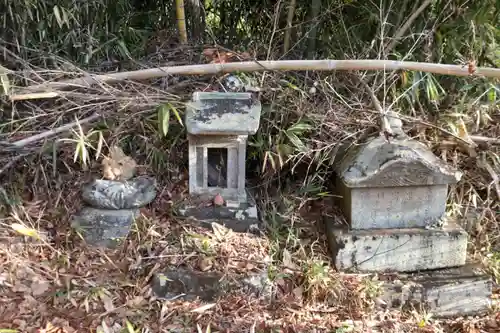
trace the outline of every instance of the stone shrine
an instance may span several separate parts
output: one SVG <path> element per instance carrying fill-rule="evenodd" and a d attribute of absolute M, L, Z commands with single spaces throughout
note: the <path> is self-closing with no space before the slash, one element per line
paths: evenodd
<path fill-rule="evenodd" d="M 201 222 L 212 222 L 216 221 L 236 231 L 246 231 L 252 226 L 258 224 L 258 218 L 256 204 L 246 187 L 245 168 L 247 139 L 249 135 L 255 134 L 259 126 L 260 121 L 261 103 L 249 93 L 194 92 L 191 102 L 187 104 L 185 119 L 188 134 L 189 152 L 189 199 L 180 206 L 179 213 L 183 216 L 190 216 Z M 211 202 L 216 194 L 223 198 L 224 204 L 208 206 L 202 203 Z"/>
<path fill-rule="evenodd" d="M 394 127 L 395 136 L 388 139 L 383 134 L 348 149 L 335 162 L 336 179 L 335 192 L 341 198 L 339 204 L 348 222 L 348 226 L 340 226 L 329 220 L 325 221 L 329 245 L 337 270 L 351 270 L 382 273 L 404 273 L 408 284 L 414 286 L 404 293 L 400 287 L 388 288 L 391 301 L 395 298 L 400 306 L 409 302 L 425 303 L 438 314 L 463 313 L 485 310 L 489 304 L 488 297 L 491 293 L 491 283 L 480 270 L 467 268 L 467 279 L 457 279 L 463 272 L 461 267 L 466 265 L 468 234 L 445 214 L 448 186 L 456 183 L 461 179 L 461 174 L 436 157 L 425 145 L 410 138 L 403 133 L 400 121 Z M 478 293 L 477 298 L 481 301 L 474 303 L 456 302 L 472 290 Z M 417 271 L 439 270 L 423 278 Z M 431 298 L 439 299 L 432 304 L 428 304 Z M 458 290 L 456 284 L 462 286 Z"/>
<path fill-rule="evenodd" d="M 112 248 L 122 243 L 127 237 L 134 223 L 141 215 L 140 209 L 151 203 L 156 197 L 156 179 L 148 176 L 135 176 L 136 162 L 130 157 L 124 154 L 121 148 L 115 146 L 110 148 L 110 158 L 105 156 L 102 162 L 102 179 L 95 179 L 83 186 L 81 195 L 85 205 L 72 217 L 71 225 L 83 238 L 88 245 Z"/>

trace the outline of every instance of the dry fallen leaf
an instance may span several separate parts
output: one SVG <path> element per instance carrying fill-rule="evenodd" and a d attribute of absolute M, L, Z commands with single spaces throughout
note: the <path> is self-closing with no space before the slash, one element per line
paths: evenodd
<path fill-rule="evenodd" d="M 216 306 L 216 303 L 208 303 L 210 304 L 206 304 L 199 307 L 190 311 L 190 312 L 203 313 L 208 310 Z"/>
<path fill-rule="evenodd" d="M 36 296 L 40 296 L 42 295 L 49 290 L 50 286 L 50 284 L 46 281 L 34 281 L 31 285 L 31 287 L 32 295 L 36 297 Z"/>
<path fill-rule="evenodd" d="M 221 241 L 225 239 L 230 231 L 230 229 L 226 228 L 226 227 L 215 222 L 214 222 L 211 224 L 215 239 L 218 241 Z"/>
<path fill-rule="evenodd" d="M 127 301 L 127 306 L 132 307 L 140 307 L 140 306 L 145 304 L 146 301 L 144 297 L 142 296 L 135 296 L 134 298 Z"/>
<path fill-rule="evenodd" d="M 212 268 L 213 264 L 211 259 L 204 257 L 206 258 L 201 258 L 198 263 L 198 266 L 200 270 L 204 272 L 207 271 Z"/>
<path fill-rule="evenodd" d="M 283 264 L 286 268 L 294 270 L 298 268 L 297 267 L 293 262 L 292 257 L 290 253 L 287 249 L 284 249 L 283 252 L 283 261 L 282 259 Z"/>
<path fill-rule="evenodd" d="M 119 146 L 114 146 L 110 148 L 109 157 L 104 156 L 101 163 L 103 175 L 103 178 L 109 180 L 117 180 L 122 181 L 131 179 L 135 175 L 137 167 L 137 164 L 133 158 L 124 154 L 123 150 Z"/>
<path fill-rule="evenodd" d="M 303 298 L 304 291 L 302 287 L 299 286 L 299 287 L 294 288 L 292 291 L 293 295 L 294 295 L 296 300 L 300 302 L 302 302 Z"/>
<path fill-rule="evenodd" d="M 105 309 L 109 312 L 114 310 L 115 308 L 115 307 L 112 300 L 109 296 L 104 293 L 100 293 L 99 296 L 101 300 L 103 303 Z"/>

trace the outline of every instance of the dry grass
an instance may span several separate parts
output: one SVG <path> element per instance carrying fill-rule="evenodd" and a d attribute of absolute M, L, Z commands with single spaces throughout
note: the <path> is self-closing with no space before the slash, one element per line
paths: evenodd
<path fill-rule="evenodd" d="M 437 320 L 430 314 L 374 311 L 377 300 L 377 281 L 371 276 L 342 274 L 331 267 L 325 238 L 320 224 L 321 214 L 334 213 L 324 200 L 332 173 L 329 161 L 340 143 L 351 142 L 375 131 L 377 113 L 368 107 L 369 101 L 348 75 L 324 75 L 305 78 L 304 73 L 267 74 L 253 78 L 264 83 L 262 101 L 271 106 L 264 109 L 259 133 L 254 136 L 249 151 L 249 168 L 253 168 L 251 181 L 268 225 L 268 232 L 261 237 L 228 232 L 224 237 L 174 217 L 171 210 L 186 193 L 186 150 L 184 129 L 172 114 L 166 137 L 159 130 L 156 106 L 165 102 L 182 113 L 182 104 L 195 89 L 219 89 L 217 80 L 202 77 L 169 78 L 155 82 L 127 83 L 74 90 L 57 99 L 4 104 L 2 141 L 14 142 L 99 112 L 102 117 L 99 122 L 84 124 L 65 137 L 75 141 L 57 141 L 57 149 L 51 149 L 54 139 L 34 142 L 20 151 L 5 150 L 5 163 L 22 153 L 27 155 L 3 171 L 0 263 L 0 328 L 16 329 L 20 332 L 34 332 L 50 323 L 69 332 L 147 332 L 278 332 L 490 332 L 500 329 L 500 317 L 464 318 Z M 447 107 L 438 118 L 420 110 L 404 113 L 405 128 L 415 137 L 431 146 L 436 154 L 465 172 L 463 180 L 451 190 L 448 203 L 450 215 L 465 217 L 471 237 L 471 256 L 483 260 L 500 283 L 500 198 L 496 192 L 494 175 L 500 171 L 499 145 L 492 142 L 477 148 L 477 157 L 470 157 L 454 145 L 443 145 L 443 141 L 453 141 L 453 129 L 457 113 L 461 113 L 470 134 L 500 138 L 500 112 L 498 105 L 482 106 L 472 104 L 460 110 Z M 159 185 L 159 196 L 143 213 L 126 242 L 117 250 L 99 250 L 88 247 L 69 226 L 69 218 L 80 207 L 79 190 L 84 182 L 99 174 L 96 150 L 99 130 L 107 146 L 118 143 L 140 163 L 142 173 L 157 176 Z M 270 264 L 269 273 L 278 286 L 278 298 L 274 303 L 237 293 L 224 295 L 209 309 L 200 302 L 160 301 L 153 297 L 149 285 L 152 275 L 166 267 L 185 266 L 204 272 L 217 272 L 233 276 L 262 271 Z M 23 80 L 30 78 L 38 82 L 67 74 L 67 70 L 36 71 L 24 63 L 26 70 L 18 75 Z M 178 49 L 162 56 L 167 61 L 192 61 L 197 57 L 185 50 L 182 60 Z M 25 237 L 11 229 L 14 222 L 34 229 L 40 237 Z M 77 147 L 86 147 L 88 159 L 73 160 Z"/>

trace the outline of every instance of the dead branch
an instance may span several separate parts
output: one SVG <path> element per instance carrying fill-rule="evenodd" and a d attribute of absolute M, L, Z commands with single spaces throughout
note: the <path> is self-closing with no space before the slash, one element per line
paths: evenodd
<path fill-rule="evenodd" d="M 68 124 L 52 129 L 30 137 L 20 140 L 14 142 L 9 145 L 16 148 L 22 148 L 34 142 L 36 142 L 48 137 L 50 137 L 60 133 L 66 131 L 75 126 L 90 122 L 100 117 L 100 114 L 97 113 L 81 120 L 78 120 Z"/>
<path fill-rule="evenodd" d="M 68 130 L 73 127 L 79 125 L 90 122 L 100 117 L 100 114 L 97 113 L 81 120 L 77 120 L 71 123 L 52 129 L 30 137 L 10 143 L 4 142 L 0 142 L 6 146 L 2 147 L 2 151 L 7 151 L 10 149 L 20 151 L 25 147 L 32 143 L 36 142 L 55 135 Z M 0 175 L 12 167 L 20 160 L 24 157 L 28 156 L 31 152 L 23 151 L 12 158 L 5 166 L 0 169 Z"/>
<path fill-rule="evenodd" d="M 478 67 L 476 71 L 471 74 L 466 67 L 459 65 L 383 60 L 281 60 L 279 61 L 257 61 L 180 66 L 166 67 L 98 75 L 90 75 L 80 78 L 55 82 L 49 82 L 24 88 L 19 91 L 10 95 L 11 100 L 20 100 L 19 94 L 31 94 L 37 92 L 44 92 L 43 97 L 58 95 L 56 89 L 63 89 L 71 87 L 88 87 L 94 84 L 112 83 L 128 80 L 141 80 L 164 77 L 171 75 L 203 75 L 229 73 L 237 71 L 244 72 L 269 71 L 326 71 L 347 70 L 351 71 L 360 70 L 402 70 L 427 72 L 438 74 L 460 76 L 474 76 L 500 78 L 500 69 L 483 67 Z M 34 99 L 34 94 L 29 96 Z M 46 93 L 54 93 L 49 95 Z"/>
<path fill-rule="evenodd" d="M 380 122 L 381 132 L 383 132 L 391 136 L 394 134 L 389 121 L 387 117 L 386 110 L 383 109 L 381 104 L 379 100 L 376 96 L 373 90 L 368 84 L 361 79 L 359 79 L 361 83 L 369 94 L 372 101 L 372 103 L 375 109 L 380 115 Z"/>

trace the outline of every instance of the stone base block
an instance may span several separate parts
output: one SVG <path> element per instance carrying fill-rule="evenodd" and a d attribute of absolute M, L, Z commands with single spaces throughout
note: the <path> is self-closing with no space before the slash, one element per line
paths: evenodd
<path fill-rule="evenodd" d="M 380 276 L 383 282 L 381 299 L 387 304 L 379 306 L 403 309 L 415 309 L 419 311 L 424 310 L 440 317 L 475 315 L 483 313 L 489 310 L 492 304 L 492 280 L 478 264 L 469 264 L 459 268 L 444 269 L 422 273 L 392 276 Z"/>
<path fill-rule="evenodd" d="M 76 231 L 80 233 L 86 242 L 91 245 L 112 248 L 118 245 L 121 241 L 127 237 L 135 220 L 140 216 L 140 209 L 135 209 L 109 210 L 90 207 L 84 207 L 74 216 L 71 225 Z"/>
<path fill-rule="evenodd" d="M 165 300 L 183 299 L 189 301 L 199 298 L 203 301 L 209 302 L 213 302 L 219 297 L 231 292 L 238 291 L 239 293 L 250 294 L 270 300 L 273 296 L 274 287 L 272 282 L 269 278 L 266 271 L 259 274 L 251 274 L 245 277 L 232 278 L 226 279 L 223 274 L 212 272 L 197 272 L 190 269 L 180 267 L 176 267 L 163 272 L 154 274 L 151 283 L 154 294 L 157 298 Z"/>
<path fill-rule="evenodd" d="M 392 229 L 356 230 L 336 229 L 327 222 L 328 238 L 330 249 L 333 255 L 335 265 L 338 270 L 351 270 L 381 272 L 387 271 L 398 272 L 408 272 L 461 266 L 465 264 L 467 245 L 467 233 L 454 223 L 449 223 L 441 228 L 431 229 L 416 228 L 412 229 Z"/>
<path fill-rule="evenodd" d="M 179 215 L 185 217 L 192 217 L 202 224 L 210 227 L 212 222 L 215 222 L 224 226 L 236 232 L 246 232 L 254 230 L 259 230 L 260 224 L 256 203 L 251 195 L 247 195 L 247 202 L 234 207 L 222 206 L 215 206 L 210 204 L 212 199 L 209 197 L 204 197 L 190 198 L 180 204 L 178 210 L 177 209 Z"/>

